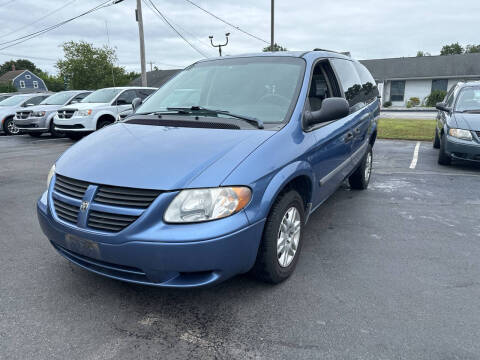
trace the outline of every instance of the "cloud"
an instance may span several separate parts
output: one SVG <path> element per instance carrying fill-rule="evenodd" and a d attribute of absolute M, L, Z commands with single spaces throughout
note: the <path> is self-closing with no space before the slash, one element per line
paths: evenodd
<path fill-rule="evenodd" d="M 390 2 L 370 0 L 360 2 L 352 0 L 323 1 L 305 0 L 277 0 L 275 12 L 275 41 L 291 50 L 310 50 L 317 47 L 341 51 L 350 51 L 354 57 L 361 59 L 406 56 L 414 56 L 419 49 L 436 54 L 444 44 L 458 41 L 462 44 L 479 43 L 475 30 L 480 6 L 479 0 L 463 0 L 461 6 L 452 1 L 436 0 Z M 106 22 L 108 26 L 110 45 L 117 49 L 118 63 L 130 70 L 139 71 L 138 27 L 135 18 L 136 0 L 125 0 L 118 4 L 98 11 L 25 43 L 0 51 L 0 62 L 12 59 L 11 54 L 30 59 L 40 67 L 50 72 L 55 72 L 55 61 L 62 57 L 61 43 L 71 40 L 84 40 L 99 46 L 107 44 Z M 225 32 L 231 32 L 230 42 L 223 52 L 229 54 L 259 52 L 266 44 L 250 37 L 226 25 L 183 0 L 152 0 L 162 12 L 194 46 L 209 56 L 216 56 L 217 50 L 209 46 L 208 35 L 213 35 L 216 42 L 223 42 Z M 64 0 L 24 0 L 6 4 L 1 10 L 2 28 L 0 34 L 0 43 L 56 23 L 96 6 L 100 1 L 87 1 L 77 0 L 60 11 L 27 28 L 5 37 L 8 33 L 40 19 L 50 12 L 66 4 Z M 203 57 L 181 39 L 156 15 L 147 6 L 143 5 L 147 63 L 151 62 L 161 68 L 169 68 L 173 66 L 185 66 Z M 232 23 L 261 38 L 270 41 L 270 1 L 192 0 L 201 6 Z"/>

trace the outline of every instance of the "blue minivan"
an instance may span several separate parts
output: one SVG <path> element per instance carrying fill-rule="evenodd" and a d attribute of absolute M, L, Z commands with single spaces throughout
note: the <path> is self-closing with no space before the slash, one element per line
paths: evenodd
<path fill-rule="evenodd" d="M 216 58 L 196 62 L 178 74 L 142 103 L 136 98 L 134 114 L 83 139 L 66 151 L 53 166 L 48 176 L 47 189 L 37 203 L 38 216 L 41 227 L 55 249 L 68 260 L 86 269 L 111 278 L 141 284 L 169 287 L 194 287 L 214 284 L 241 273 L 250 272 L 266 282 L 279 283 L 291 275 L 299 259 L 304 229 L 311 214 L 347 179 L 352 189 L 367 189 L 372 169 L 372 148 L 376 139 L 379 104 L 376 83 L 367 69 L 357 61 L 338 53 L 326 51 L 307 52 L 278 52 Z"/>

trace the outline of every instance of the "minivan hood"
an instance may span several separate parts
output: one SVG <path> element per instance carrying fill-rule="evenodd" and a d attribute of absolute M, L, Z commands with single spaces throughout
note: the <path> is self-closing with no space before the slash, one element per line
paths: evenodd
<path fill-rule="evenodd" d="M 36 105 L 34 106 L 27 107 L 26 106 L 25 111 L 33 111 L 31 112 L 40 111 L 52 111 L 57 109 L 61 107 L 61 105 Z M 19 110 L 17 111 L 21 111 L 23 110 Z"/>
<path fill-rule="evenodd" d="M 76 109 L 80 110 L 96 108 L 102 107 L 106 107 L 110 106 L 110 103 L 76 103 L 74 104 L 73 104 L 62 107 L 62 109 Z"/>
<path fill-rule="evenodd" d="M 463 129 L 476 131 L 480 131 L 480 114 L 468 113 L 455 113 L 455 118 L 458 128 Z"/>
<path fill-rule="evenodd" d="M 207 182 L 210 187 L 218 186 L 235 167 L 262 143 L 276 132 L 261 130 L 236 130 L 171 127 L 118 123 L 107 127 L 88 136 L 67 150 L 56 163 L 56 172 L 62 175 L 92 183 L 128 187 L 165 190 L 173 190 L 191 187 L 195 187 L 194 180 L 208 168 L 214 166 L 216 171 L 210 171 L 208 180 L 202 179 L 203 183 Z"/>

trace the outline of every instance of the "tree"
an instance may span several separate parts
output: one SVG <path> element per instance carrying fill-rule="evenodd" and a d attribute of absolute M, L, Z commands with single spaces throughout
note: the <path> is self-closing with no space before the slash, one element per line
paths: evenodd
<path fill-rule="evenodd" d="M 127 85 L 134 78 L 139 75 L 134 72 L 127 73 L 123 67 L 115 66 L 114 64 L 117 58 L 115 49 L 107 46 L 100 48 L 94 47 L 93 44 L 82 41 L 78 42 L 70 41 L 62 45 L 65 59 L 57 61 L 56 66 L 59 70 L 59 79 L 65 79 L 69 89 L 98 89 L 106 87 Z"/>
<path fill-rule="evenodd" d="M 431 55 L 431 53 L 422 51 L 418 51 L 416 57 L 432 56 Z"/>
<path fill-rule="evenodd" d="M 480 53 L 480 45 L 467 45 L 465 49 L 465 53 Z"/>
<path fill-rule="evenodd" d="M 15 92 L 18 90 L 10 83 L 0 83 L 0 93 L 8 93 Z"/>
<path fill-rule="evenodd" d="M 273 51 L 288 51 L 287 48 L 281 46 L 276 43 L 274 43 L 273 47 Z M 272 49 L 271 45 L 270 45 L 262 49 L 263 52 L 267 52 L 272 51 Z"/>
<path fill-rule="evenodd" d="M 449 45 L 445 45 L 442 47 L 440 55 L 449 55 L 460 54 L 464 53 L 464 48 L 457 42 L 458 43 L 453 43 Z"/>
<path fill-rule="evenodd" d="M 13 60 L 7 61 L 1 65 L 0 66 L 0 76 L 6 73 L 7 72 L 12 70 L 12 66 L 15 66 L 16 71 L 17 70 L 28 70 L 34 73 L 38 76 L 43 72 L 41 69 L 37 68 L 35 64 L 32 62 L 26 59 L 16 59 L 18 60 Z"/>

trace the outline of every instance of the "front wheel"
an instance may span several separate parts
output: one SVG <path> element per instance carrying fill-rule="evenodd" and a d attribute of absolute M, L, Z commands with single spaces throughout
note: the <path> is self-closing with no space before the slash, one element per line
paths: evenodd
<path fill-rule="evenodd" d="M 76 141 L 81 139 L 85 136 L 84 135 L 83 133 L 75 132 L 71 132 L 66 134 L 66 136 L 72 140 Z"/>
<path fill-rule="evenodd" d="M 438 163 L 441 165 L 450 165 L 451 163 L 451 157 L 446 153 L 445 149 L 446 135 L 444 134 L 441 139 L 440 142 L 440 148 L 438 158 Z"/>
<path fill-rule="evenodd" d="M 264 281 L 276 284 L 286 280 L 293 272 L 297 264 L 302 244 L 303 227 L 305 217 L 303 200 L 295 190 L 291 190 L 279 196 L 272 207 L 266 222 L 264 232 L 257 256 L 255 264 L 252 270 L 254 276 Z"/>
<path fill-rule="evenodd" d="M 52 137 L 56 138 L 65 136 L 65 133 L 62 132 L 55 129 L 55 125 L 52 119 L 50 122 L 49 129 L 49 131 Z"/>
<path fill-rule="evenodd" d="M 8 118 L 10 119 L 6 119 L 4 123 L 4 130 L 7 135 L 15 135 L 19 134 L 20 130 L 16 126 L 14 122 L 13 118 Z"/>
<path fill-rule="evenodd" d="M 28 135 L 35 138 L 38 138 L 42 136 L 42 133 L 38 132 L 29 132 Z"/>
<path fill-rule="evenodd" d="M 436 128 L 433 142 L 433 148 L 438 149 L 440 148 L 440 139 L 438 134 L 438 130 Z"/>
<path fill-rule="evenodd" d="M 367 189 L 371 176 L 373 160 L 373 154 L 371 145 L 368 145 L 367 152 L 360 164 L 353 174 L 349 178 L 349 183 L 352 189 L 362 190 Z"/>

